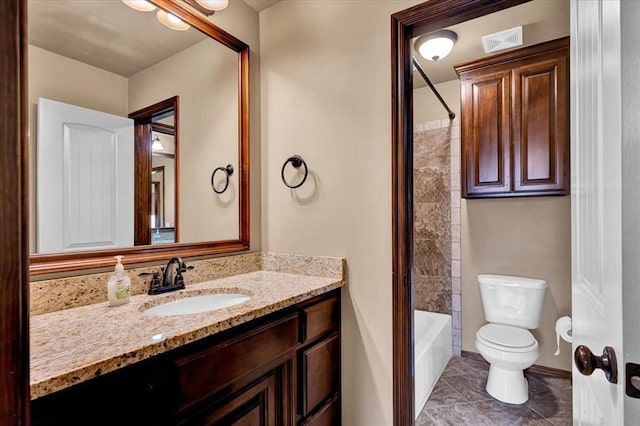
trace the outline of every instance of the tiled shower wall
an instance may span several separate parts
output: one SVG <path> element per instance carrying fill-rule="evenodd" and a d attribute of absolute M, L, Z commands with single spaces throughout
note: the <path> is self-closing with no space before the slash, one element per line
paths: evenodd
<path fill-rule="evenodd" d="M 458 119 L 433 121 L 416 125 L 414 133 L 414 255 L 415 297 L 416 309 L 452 315 L 453 333 L 453 353 L 460 355 L 461 345 L 461 299 L 460 292 L 461 284 L 460 245 L 460 140 Z"/>

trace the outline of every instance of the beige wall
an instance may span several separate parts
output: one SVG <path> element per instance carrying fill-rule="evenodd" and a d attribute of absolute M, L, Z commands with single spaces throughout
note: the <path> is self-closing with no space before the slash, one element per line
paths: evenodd
<path fill-rule="evenodd" d="M 261 55 L 263 187 L 263 247 L 265 251 L 323 255 L 345 256 L 348 264 L 348 283 L 343 291 L 342 356 L 343 424 L 351 426 L 383 426 L 392 424 L 392 363 L 391 166 L 390 15 L 420 2 L 414 1 L 300 1 L 282 1 L 260 13 Z M 307 161 L 312 176 L 299 190 L 288 190 L 280 180 L 280 167 L 291 154 L 299 154 Z"/>
<path fill-rule="evenodd" d="M 29 45 L 29 99 L 31 105 L 37 104 L 37 97 L 42 97 L 108 113 L 122 116 L 126 116 L 128 112 L 128 83 L 127 78 L 45 50 L 35 46 Z"/>
<path fill-rule="evenodd" d="M 476 276 L 480 273 L 503 274 L 546 279 L 549 285 L 545 296 L 541 326 L 533 332 L 540 345 L 540 357 L 535 364 L 566 370 L 571 370 L 571 345 L 562 343 L 560 356 L 553 356 L 556 348 L 555 333 L 555 322 L 558 317 L 571 314 L 571 237 L 570 196 L 560 197 L 546 197 L 463 200 L 461 215 L 462 285 L 462 350 L 475 352 L 475 333 L 485 322 Z"/>
<path fill-rule="evenodd" d="M 414 90 L 413 98 L 414 125 L 437 120 L 448 119 L 448 113 L 429 87 L 425 86 Z M 458 79 L 434 85 L 451 110 L 455 113 L 458 119 L 460 115 L 460 83 Z"/>
<path fill-rule="evenodd" d="M 261 183 L 262 179 L 260 117 L 261 94 L 260 83 L 260 26 L 258 13 L 243 1 L 231 1 L 223 13 L 217 13 L 208 18 L 214 23 L 235 36 L 250 46 L 250 109 L 249 113 L 250 119 L 250 219 L 250 228 L 251 250 L 261 250 L 262 246 L 261 240 L 262 236 L 261 227 L 262 209 L 261 205 L 262 189 Z"/>
<path fill-rule="evenodd" d="M 83 63 L 30 45 L 28 51 L 29 130 L 30 134 L 29 147 L 29 188 L 30 196 L 29 200 L 30 252 L 35 251 L 36 243 L 36 210 L 37 190 L 36 186 L 37 130 L 37 102 L 39 97 L 59 101 L 122 116 L 126 116 L 128 109 L 128 82 L 126 78 Z"/>
<path fill-rule="evenodd" d="M 213 193 L 210 182 L 211 174 L 216 167 L 223 167 L 230 163 L 238 171 L 238 89 L 237 54 L 214 40 L 206 39 L 129 78 L 129 106 L 131 111 L 138 110 L 174 96 L 179 96 L 179 137 L 178 141 L 179 157 L 179 207 L 178 226 L 181 243 L 209 240 L 237 239 L 239 235 L 238 197 L 238 172 L 231 175 L 229 189 L 222 194 Z M 222 174 L 218 172 L 216 179 L 222 178 Z"/>

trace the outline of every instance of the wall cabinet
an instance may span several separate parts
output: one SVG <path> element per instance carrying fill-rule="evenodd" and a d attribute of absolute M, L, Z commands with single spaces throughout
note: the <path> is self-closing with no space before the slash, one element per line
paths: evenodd
<path fill-rule="evenodd" d="M 236 425 L 289 426 L 303 425 L 328 426 L 340 424 L 340 293 L 336 290 L 289 308 L 102 376 L 32 401 L 32 425 Z"/>
<path fill-rule="evenodd" d="M 545 195 L 567 195 L 569 191 L 569 37 L 515 50 L 459 65 L 455 67 L 461 81 L 461 145 L 462 196 L 468 198 Z"/>

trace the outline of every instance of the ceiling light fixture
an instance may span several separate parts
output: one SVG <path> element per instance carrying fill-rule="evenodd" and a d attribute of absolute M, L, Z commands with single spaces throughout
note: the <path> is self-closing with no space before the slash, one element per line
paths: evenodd
<path fill-rule="evenodd" d="M 415 41 L 414 46 L 424 58 L 435 62 L 440 60 L 447 56 L 452 50 L 454 45 L 457 40 L 457 35 L 455 32 L 448 30 L 441 30 L 421 36 Z"/>
<path fill-rule="evenodd" d="M 123 3 L 132 8 L 136 10 L 144 12 L 148 12 L 152 11 L 156 9 L 156 6 L 152 4 L 145 0 L 122 0 Z"/>
<path fill-rule="evenodd" d="M 174 15 L 163 10 L 159 10 L 156 15 L 157 19 L 164 25 L 169 28 L 173 30 L 180 31 L 184 31 L 189 30 L 190 26 L 179 18 Z"/>
<path fill-rule="evenodd" d="M 199 12 L 207 16 L 213 15 L 216 11 L 220 11 L 229 6 L 229 0 L 183 0 L 183 2 L 197 10 Z M 179 18 L 174 15 L 163 10 L 159 10 L 156 15 L 158 20 L 167 27 L 174 30 L 181 31 L 187 30 L 190 26 Z M 148 1 L 144 0 L 121 0 L 124 4 L 136 10 L 146 12 L 152 11 L 156 9 L 156 6 Z"/>
<path fill-rule="evenodd" d="M 158 136 L 156 135 L 155 135 L 152 141 L 152 143 L 151 147 L 153 151 L 163 151 L 164 149 L 164 147 L 161 142 Z"/>
<path fill-rule="evenodd" d="M 220 11 L 226 8 L 229 4 L 229 0 L 196 0 L 196 2 L 205 8 L 214 11 Z"/>
<path fill-rule="evenodd" d="M 229 4 L 229 0 L 182 0 L 187 4 L 206 16 L 212 16 L 216 11 L 220 11 L 226 8 Z"/>

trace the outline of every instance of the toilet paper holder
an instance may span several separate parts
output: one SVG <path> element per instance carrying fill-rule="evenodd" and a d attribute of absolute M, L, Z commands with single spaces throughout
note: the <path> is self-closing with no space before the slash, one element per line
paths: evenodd
<path fill-rule="evenodd" d="M 572 340 L 572 320 L 570 316 L 563 316 L 556 321 L 556 328 L 555 326 L 557 347 L 555 354 L 556 356 L 560 354 L 560 338 L 571 344 Z"/>

